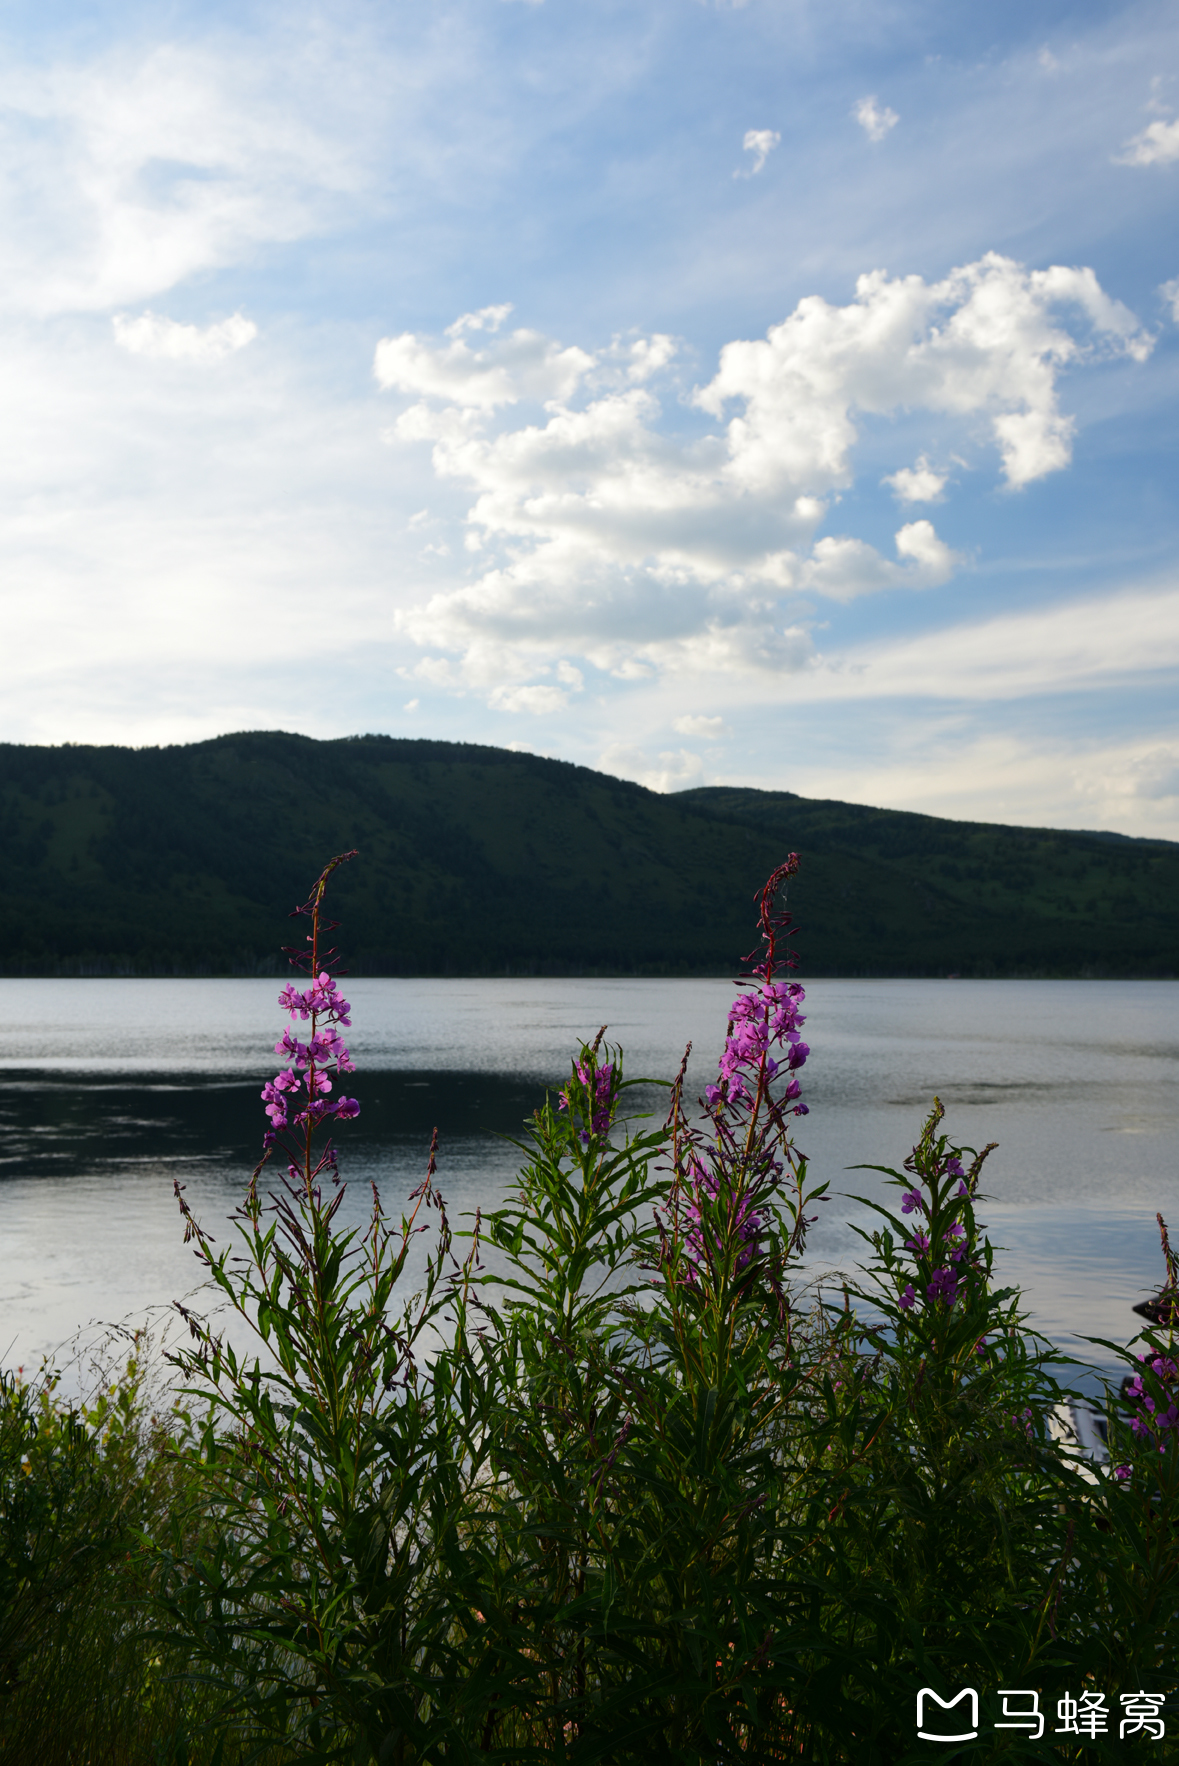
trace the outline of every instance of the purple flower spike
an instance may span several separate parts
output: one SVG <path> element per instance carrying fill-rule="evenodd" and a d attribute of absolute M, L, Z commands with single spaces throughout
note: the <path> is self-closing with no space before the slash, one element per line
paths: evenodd
<path fill-rule="evenodd" d="M 947 1305 L 953 1307 L 958 1295 L 957 1272 L 947 1267 L 936 1270 L 926 1290 L 927 1299 L 931 1302 L 943 1299 Z"/>

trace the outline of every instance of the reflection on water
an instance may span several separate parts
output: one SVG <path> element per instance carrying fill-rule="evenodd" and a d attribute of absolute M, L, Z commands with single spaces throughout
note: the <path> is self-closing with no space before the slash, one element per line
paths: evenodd
<path fill-rule="evenodd" d="M 865 1214 L 846 1194 L 879 1195 L 883 1179 L 856 1164 L 900 1164 L 936 1091 L 956 1139 L 1001 1144 L 987 1166 L 988 1219 L 1005 1279 L 1023 1285 L 1039 1326 L 1061 1342 L 1078 1332 L 1125 1340 L 1136 1328 L 1130 1305 L 1161 1282 L 1154 1211 L 1179 1212 L 1177 1060 L 1179 1056 L 1179 986 L 1173 983 L 817 982 L 808 985 L 810 1062 L 803 1074 L 811 1114 L 797 1125 L 800 1145 L 839 1198 L 821 1209 L 808 1260 L 816 1273 L 854 1266 L 861 1249 L 849 1223 Z M 281 1022 L 274 981 L 92 981 L 0 981 L 0 1359 L 32 1362 L 91 1318 L 118 1319 L 188 1291 L 200 1273 L 178 1232 L 173 1180 L 220 1240 L 257 1153 L 263 1119 L 258 1093 Z M 454 1215 L 495 1205 L 519 1158 L 509 1142 L 550 1084 L 560 1081 L 576 1042 L 605 1023 L 626 1049 L 628 1072 L 670 1078 L 689 1039 L 696 1045 L 689 1074 L 703 1087 L 722 1039 L 731 984 L 721 981 L 365 981 L 349 983 L 361 1118 L 342 1136 L 349 1213 L 361 1217 L 374 1180 L 394 1208 L 422 1176 L 432 1127 L 441 1131 L 440 1181 Z M 661 1094 L 652 1090 L 638 1100 L 661 1113 Z"/>

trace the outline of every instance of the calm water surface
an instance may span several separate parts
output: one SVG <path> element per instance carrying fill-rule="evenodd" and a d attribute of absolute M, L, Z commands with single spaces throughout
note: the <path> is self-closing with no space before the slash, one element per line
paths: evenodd
<path fill-rule="evenodd" d="M 818 981 L 808 984 L 810 1061 L 802 1074 L 811 1114 L 799 1122 L 798 1142 L 838 1198 L 821 1210 L 807 1259 L 817 1275 L 855 1266 L 864 1211 L 848 1194 L 879 1195 L 882 1179 L 847 1168 L 863 1161 L 900 1164 L 936 1091 L 957 1140 L 1001 1143 L 986 1169 L 986 1209 L 1004 1278 L 1023 1286 L 1038 1326 L 1073 1348 L 1078 1334 L 1128 1339 L 1136 1328 L 1131 1303 L 1162 1284 L 1154 1210 L 1179 1220 L 1179 983 Z M 173 1180 L 219 1240 L 255 1157 L 262 1126 L 259 1084 L 274 1068 L 269 1052 L 283 1024 L 273 981 L 0 980 L 0 1362 L 33 1364 L 90 1321 L 134 1318 L 191 1290 L 200 1273 L 178 1229 Z M 626 1050 L 628 1074 L 670 1078 L 689 1039 L 697 1090 L 711 1079 L 733 986 L 721 980 L 368 980 L 349 982 L 361 1118 L 342 1137 L 350 1207 L 364 1208 L 371 1178 L 393 1204 L 420 1180 L 432 1126 L 441 1130 L 440 1180 L 453 1215 L 494 1204 L 513 1174 L 516 1152 L 504 1140 L 567 1069 L 569 1051 L 604 1023 Z"/>

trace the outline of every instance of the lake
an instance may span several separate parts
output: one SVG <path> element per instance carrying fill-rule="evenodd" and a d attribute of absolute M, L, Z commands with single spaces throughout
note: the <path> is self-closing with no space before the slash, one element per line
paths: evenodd
<path fill-rule="evenodd" d="M 846 1195 L 880 1195 L 884 1180 L 849 1167 L 866 1161 L 899 1165 L 937 1092 L 955 1140 L 1001 1144 L 986 1166 L 982 1217 L 1001 1247 L 1000 1275 L 1023 1288 L 1038 1328 L 1074 1350 L 1081 1334 L 1128 1340 L 1137 1328 L 1131 1305 L 1163 1283 L 1155 1210 L 1179 1223 L 1179 982 L 817 981 L 806 984 L 810 1059 L 802 1074 L 810 1115 L 798 1122 L 797 1143 L 838 1198 L 821 1209 L 806 1259 L 812 1274 L 830 1280 L 857 1261 L 865 1210 Z M 190 1292 L 201 1273 L 182 1241 L 172 1180 L 219 1241 L 256 1157 L 263 1124 L 259 1084 L 275 1070 L 271 1047 L 284 1024 L 274 980 L 0 980 L 0 1362 L 32 1367 L 90 1322 L 133 1320 Z M 422 1177 L 431 1128 L 440 1128 L 439 1180 L 453 1217 L 494 1204 L 513 1174 L 518 1154 L 505 1140 L 568 1069 L 569 1055 L 604 1022 L 625 1049 L 628 1075 L 670 1079 L 689 1040 L 695 1045 L 689 1076 L 697 1093 L 713 1077 L 733 984 L 716 980 L 354 980 L 345 984 L 353 1006 L 354 1091 L 363 1113 L 339 1136 L 350 1211 L 366 1209 L 371 1179 L 394 1208 Z"/>

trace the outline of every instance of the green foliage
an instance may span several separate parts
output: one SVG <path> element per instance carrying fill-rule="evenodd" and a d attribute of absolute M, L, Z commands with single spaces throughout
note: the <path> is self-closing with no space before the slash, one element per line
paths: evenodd
<path fill-rule="evenodd" d="M 196 1493 L 185 1490 L 173 1449 L 179 1415 L 163 1421 L 149 1413 L 144 1374 L 148 1346 L 137 1339 L 121 1373 L 104 1367 L 91 1400 L 70 1406 L 59 1401 L 59 1377 L 51 1372 L 32 1385 L 10 1375 L 0 1376 L 0 1632 L 4 1650 L 0 1705 L 0 1758 L 44 1766 L 69 1766 L 82 1760 L 97 1766 L 210 1766 L 218 1744 L 194 1748 L 188 1738 L 201 1719 L 200 1698 L 178 1685 L 175 1675 L 184 1662 L 173 1640 L 154 1637 L 155 1558 L 143 1548 L 144 1535 L 170 1513 L 201 1514 Z M 237 1751 L 222 1745 L 215 1766 L 234 1766 Z"/>

